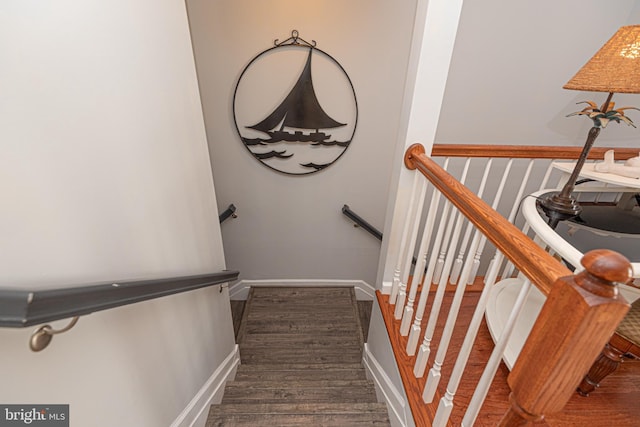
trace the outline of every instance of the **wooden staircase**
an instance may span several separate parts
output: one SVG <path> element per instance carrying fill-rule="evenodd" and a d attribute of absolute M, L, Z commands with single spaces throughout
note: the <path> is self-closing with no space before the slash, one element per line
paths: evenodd
<path fill-rule="evenodd" d="M 339 426 L 389 426 L 389 420 L 386 405 L 377 402 L 373 383 L 367 379 L 362 364 L 363 331 L 353 288 L 262 288 L 252 288 L 245 305 L 237 336 L 240 348 L 241 362 L 234 381 L 227 383 L 221 405 L 212 405 L 206 426 L 289 426 L 312 425 Z"/>

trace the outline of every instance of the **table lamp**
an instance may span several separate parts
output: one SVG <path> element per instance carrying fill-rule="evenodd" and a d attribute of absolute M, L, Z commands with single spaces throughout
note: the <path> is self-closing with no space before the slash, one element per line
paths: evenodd
<path fill-rule="evenodd" d="M 592 146 L 601 131 L 610 121 L 622 122 L 635 127 L 630 119 L 624 115 L 624 110 L 638 108 L 630 107 L 614 109 L 615 105 L 611 100 L 614 93 L 640 93 L 640 25 L 621 27 L 613 36 L 578 72 L 563 88 L 567 89 L 585 91 L 607 92 L 608 96 L 600 108 L 592 101 L 584 102 L 589 105 L 581 111 L 569 115 L 585 115 L 593 120 L 593 125 L 588 134 L 584 147 L 568 180 L 560 192 L 540 200 L 538 204 L 548 217 L 548 223 L 552 228 L 556 227 L 559 221 L 570 219 L 579 215 L 582 210 L 579 204 L 572 195 L 576 181 Z"/>

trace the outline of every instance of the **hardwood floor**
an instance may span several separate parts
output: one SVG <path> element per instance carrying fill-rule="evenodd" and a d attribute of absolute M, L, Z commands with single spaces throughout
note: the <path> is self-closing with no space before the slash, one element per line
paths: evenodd
<path fill-rule="evenodd" d="M 605 427 L 614 426 L 635 427 L 640 426 L 640 361 L 628 360 L 613 374 L 589 397 L 582 397 L 576 393 L 568 403 L 562 413 L 550 416 L 542 425 L 557 427 L 574 426 Z M 425 378 L 416 379 L 413 374 L 414 357 L 405 356 L 406 338 L 398 335 L 399 322 L 393 318 L 393 308 L 387 304 L 388 296 L 378 293 L 378 298 L 403 380 L 417 426 L 428 426 L 436 411 L 438 402 L 444 391 L 459 349 L 479 295 L 479 292 L 468 292 L 463 301 L 450 348 L 442 368 L 442 378 L 436 398 L 432 404 L 423 404 L 421 397 L 425 382 Z M 478 379 L 493 348 L 493 342 L 485 323 L 483 322 L 462 381 L 454 400 L 455 405 L 451 418 L 451 425 L 459 426 Z M 507 410 L 509 390 L 506 380 L 509 372 L 505 365 L 501 363 L 488 396 L 474 425 L 483 427 L 495 426 Z M 440 330 L 446 317 L 453 293 L 447 291 L 436 330 Z M 436 353 L 440 336 L 437 331 L 432 342 L 432 356 Z M 423 331 L 426 323 L 426 319 L 423 323 Z"/>

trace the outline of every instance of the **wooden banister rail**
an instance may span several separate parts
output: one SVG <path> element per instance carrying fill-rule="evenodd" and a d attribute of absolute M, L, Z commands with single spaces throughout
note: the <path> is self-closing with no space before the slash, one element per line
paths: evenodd
<path fill-rule="evenodd" d="M 432 148 L 431 157 L 472 157 L 505 158 L 546 159 L 571 160 L 575 160 L 579 157 L 582 147 L 557 146 L 530 146 L 508 145 L 489 145 L 467 144 L 434 144 Z M 603 159 L 605 151 L 613 149 L 615 154 L 615 160 L 624 160 L 638 156 L 640 150 L 636 148 L 620 147 L 593 147 L 588 155 L 588 159 L 595 160 Z"/>
<path fill-rule="evenodd" d="M 629 309 L 629 304 L 617 293 L 617 284 L 626 282 L 630 276 L 631 267 L 629 261 L 621 255 L 608 250 L 595 250 L 586 254 L 582 260 L 585 270 L 574 276 L 559 279 L 554 285 L 508 379 L 511 390 L 510 401 L 511 407 L 500 423 L 501 427 L 519 426 L 542 420 L 545 415 L 559 412 L 566 404 L 580 382 Z"/>
<path fill-rule="evenodd" d="M 405 154 L 405 166 L 412 170 L 417 169 L 471 222 L 513 263 L 547 296 L 550 291 L 552 285 L 558 278 L 571 275 L 571 271 L 562 265 L 548 253 L 537 245 L 526 235 L 455 179 L 425 154 L 424 147 L 420 144 L 413 144 Z"/>

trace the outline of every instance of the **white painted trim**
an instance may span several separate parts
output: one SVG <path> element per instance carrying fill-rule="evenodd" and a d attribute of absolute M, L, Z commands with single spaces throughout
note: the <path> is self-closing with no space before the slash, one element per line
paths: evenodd
<path fill-rule="evenodd" d="M 380 364 L 369 350 L 368 344 L 365 342 L 363 353 L 363 364 L 370 377 L 374 382 L 378 396 L 381 395 L 388 408 L 391 425 L 401 427 L 410 427 L 415 426 L 411 412 L 401 392 L 397 389 Z"/>
<path fill-rule="evenodd" d="M 304 279 L 299 280 L 293 279 L 286 279 L 284 280 L 242 280 L 234 284 L 229 287 L 230 300 L 246 300 L 251 287 L 348 287 L 354 287 L 357 300 L 361 300 L 370 301 L 374 299 L 376 288 L 361 280 L 326 280 Z"/>
<path fill-rule="evenodd" d="M 236 344 L 231 352 L 214 372 L 185 408 L 174 421 L 170 427 L 204 427 L 208 416 L 210 405 L 221 401 L 226 381 L 233 379 L 235 375 L 235 370 L 240 363 L 239 346 Z"/>
<path fill-rule="evenodd" d="M 381 293 L 386 295 L 390 295 L 392 287 L 392 282 L 390 281 L 384 281 L 382 284 Z"/>

